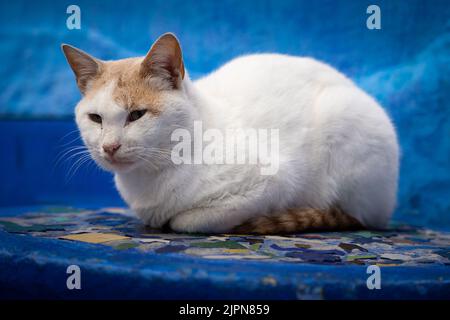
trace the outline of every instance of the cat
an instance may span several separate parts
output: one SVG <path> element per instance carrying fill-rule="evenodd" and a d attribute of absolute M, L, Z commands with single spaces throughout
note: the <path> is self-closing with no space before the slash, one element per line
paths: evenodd
<path fill-rule="evenodd" d="M 165 33 L 152 45 L 146 56 L 112 61 L 102 61 L 74 47 L 63 44 L 62 49 L 73 72 L 82 97 L 75 109 L 76 120 L 83 142 L 98 165 L 114 174 L 115 184 L 120 194 L 136 215 L 147 225 L 153 228 L 170 227 L 174 232 L 203 233 L 233 233 L 278 234 L 322 230 L 347 230 L 363 228 L 386 228 L 395 207 L 399 164 L 399 150 L 395 130 L 389 117 L 376 101 L 334 68 L 311 58 L 276 54 L 254 54 L 236 58 L 199 80 L 191 81 L 185 69 L 179 40 L 171 33 Z M 259 165 L 217 164 L 175 164 L 171 156 L 176 142 L 171 139 L 173 131 L 180 128 L 192 132 L 195 121 L 201 121 L 204 129 L 224 130 L 230 127 L 279 129 L 279 160 L 277 173 L 270 175 L 261 174 Z"/>

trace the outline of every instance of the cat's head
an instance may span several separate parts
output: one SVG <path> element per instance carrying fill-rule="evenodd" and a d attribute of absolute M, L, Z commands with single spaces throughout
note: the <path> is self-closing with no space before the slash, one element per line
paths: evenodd
<path fill-rule="evenodd" d="M 80 50 L 68 45 L 61 45 L 67 60 L 75 75 L 77 84 L 83 97 L 75 108 L 76 120 L 81 136 L 93 159 L 106 170 L 117 172 L 125 172 L 143 166 L 156 170 L 170 162 L 171 134 L 176 128 L 185 128 L 190 126 L 195 109 L 187 93 L 186 86 L 187 78 L 184 67 L 179 42 L 173 34 L 168 33 L 160 37 L 153 45 L 145 57 L 134 58 L 112 61 L 102 61 Z"/>

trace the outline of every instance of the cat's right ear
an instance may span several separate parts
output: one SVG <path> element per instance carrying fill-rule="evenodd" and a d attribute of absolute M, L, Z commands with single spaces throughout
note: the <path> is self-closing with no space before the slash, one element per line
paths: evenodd
<path fill-rule="evenodd" d="M 76 81 L 80 91 L 84 95 L 88 87 L 90 81 L 92 80 L 100 74 L 102 67 L 102 62 L 81 50 L 66 44 L 62 44 L 61 48 L 68 62 L 76 77 Z"/>
<path fill-rule="evenodd" d="M 152 77 L 158 78 L 169 84 L 171 88 L 178 88 L 181 86 L 181 82 L 184 78 L 185 72 L 180 44 L 175 35 L 171 33 L 166 33 L 156 40 L 142 62 L 140 69 L 140 74 L 143 78 Z"/>

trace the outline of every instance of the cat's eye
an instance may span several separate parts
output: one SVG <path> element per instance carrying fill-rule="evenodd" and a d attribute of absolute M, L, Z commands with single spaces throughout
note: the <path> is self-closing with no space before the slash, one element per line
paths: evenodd
<path fill-rule="evenodd" d="M 101 116 L 97 114 L 92 113 L 88 115 L 90 120 L 96 123 L 97 123 L 101 124 L 102 122 L 102 118 Z"/>
<path fill-rule="evenodd" d="M 144 109 L 142 110 L 136 110 L 129 113 L 128 118 L 128 122 L 132 122 L 137 120 L 141 118 L 141 117 L 148 111 Z"/>

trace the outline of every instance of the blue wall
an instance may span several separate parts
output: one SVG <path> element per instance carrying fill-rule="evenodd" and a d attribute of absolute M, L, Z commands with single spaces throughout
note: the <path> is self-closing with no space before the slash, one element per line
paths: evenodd
<path fill-rule="evenodd" d="M 73 162 L 55 163 L 59 151 L 70 146 L 70 137 L 76 138 L 76 133 L 63 136 L 75 129 L 72 119 L 72 109 L 79 97 L 72 75 L 59 48 L 61 42 L 73 44 L 103 59 L 114 59 L 145 54 L 154 39 L 162 33 L 169 31 L 176 32 L 182 43 L 186 65 L 193 77 L 197 78 L 236 56 L 252 52 L 276 52 L 313 56 L 329 63 L 347 74 L 380 101 L 393 118 L 398 131 L 402 149 L 402 166 L 398 208 L 395 218 L 415 224 L 450 228 L 450 3 L 446 0 L 379 0 L 375 1 L 323 0 L 310 1 L 290 0 L 232 0 L 76 1 L 33 1 L 16 0 L 0 2 L 1 35 L 0 50 L 0 126 L 0 205 L 32 205 L 38 203 L 66 203 L 70 202 L 112 204 L 121 203 L 111 184 L 111 176 L 91 167 L 82 167 L 72 178 L 67 172 Z M 66 8 L 70 3 L 81 6 L 82 30 L 67 30 L 66 25 Z M 379 4 L 382 14 L 382 30 L 366 29 L 366 9 L 369 4 Z"/>

